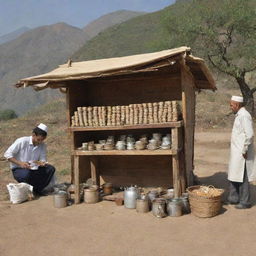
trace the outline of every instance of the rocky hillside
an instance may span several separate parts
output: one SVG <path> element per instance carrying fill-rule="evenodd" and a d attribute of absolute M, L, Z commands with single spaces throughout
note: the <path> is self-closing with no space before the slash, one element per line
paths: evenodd
<path fill-rule="evenodd" d="M 30 29 L 27 27 L 22 27 L 14 31 L 4 35 L 0 36 L 0 44 L 1 44 L 11 41 L 15 39 Z"/>
<path fill-rule="evenodd" d="M 58 64 L 66 62 L 69 56 L 75 51 L 84 43 L 86 39 L 82 30 L 68 25 L 64 23 L 59 23 L 53 25 L 40 27 L 29 31 L 25 33 L 13 41 L 0 45 L 0 93 L 1 109 L 10 108 L 15 110 L 19 114 L 24 112 L 36 105 L 37 105 L 42 103 L 57 95 L 53 91 L 47 92 L 36 93 L 31 90 L 18 90 L 12 86 L 17 82 L 17 80 L 23 77 L 31 76 L 46 72 L 58 66 Z"/>
<path fill-rule="evenodd" d="M 101 32 L 108 28 L 126 21 L 143 14 L 142 12 L 136 12 L 124 10 L 120 10 L 103 16 L 92 22 L 83 28 L 84 31 L 88 37 L 92 38 Z"/>
<path fill-rule="evenodd" d="M 20 89 L 18 90 L 12 86 L 21 78 L 32 76 L 47 72 L 66 62 L 87 40 L 93 36 L 93 33 L 98 33 L 108 27 L 138 15 L 139 13 L 127 11 L 119 11 L 102 17 L 82 29 L 77 28 L 64 23 L 60 23 L 52 25 L 39 27 L 28 31 L 24 33 L 16 39 L 4 44 L 0 45 L 0 100 L 1 104 L 0 109 L 13 109 L 19 114 L 23 114 L 34 107 L 49 101 L 54 98 L 61 96 L 57 91 L 47 90 L 40 92 L 35 92 L 31 89 L 25 90 Z"/>

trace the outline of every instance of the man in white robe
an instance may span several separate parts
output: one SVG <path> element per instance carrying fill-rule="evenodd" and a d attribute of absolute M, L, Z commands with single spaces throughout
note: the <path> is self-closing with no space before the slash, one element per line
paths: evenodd
<path fill-rule="evenodd" d="M 230 103 L 230 107 L 235 115 L 234 125 L 232 131 L 231 140 L 230 157 L 228 173 L 228 179 L 230 182 L 230 189 L 228 197 L 229 204 L 235 204 L 235 208 L 241 209 L 251 208 L 250 197 L 249 182 L 254 181 L 256 177 L 256 174 L 254 166 L 254 157 L 255 159 L 254 150 L 253 139 L 254 135 L 252 118 L 250 114 L 243 106 L 243 97 L 237 96 L 232 96 Z"/>

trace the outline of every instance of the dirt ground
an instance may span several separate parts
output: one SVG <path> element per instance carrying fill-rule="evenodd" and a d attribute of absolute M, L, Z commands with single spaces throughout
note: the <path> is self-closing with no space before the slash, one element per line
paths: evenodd
<path fill-rule="evenodd" d="M 118 207 L 114 203 L 105 201 L 92 205 L 81 204 L 59 209 L 54 208 L 52 195 L 18 205 L 12 205 L 6 201 L 0 202 L 0 256 L 34 255 L 43 256 L 47 255 L 66 256 L 94 255 L 98 256 L 129 255 L 133 256 L 138 255 L 180 255 L 188 255 L 192 256 L 203 255 L 227 255 L 238 256 L 255 255 L 256 246 L 255 242 L 256 228 L 256 207 L 244 210 L 237 210 L 232 206 L 224 205 L 220 215 L 212 218 L 197 218 L 191 214 L 176 218 L 170 216 L 159 220 L 150 213 L 144 214 L 139 214 L 134 210 L 128 210 L 122 206 Z M 224 132 L 216 131 L 197 131 L 195 141 L 195 172 L 203 184 L 211 184 L 217 187 L 227 188 L 226 173 L 229 151 L 230 129 Z M 251 185 L 253 202 L 255 202 L 255 186 Z"/>

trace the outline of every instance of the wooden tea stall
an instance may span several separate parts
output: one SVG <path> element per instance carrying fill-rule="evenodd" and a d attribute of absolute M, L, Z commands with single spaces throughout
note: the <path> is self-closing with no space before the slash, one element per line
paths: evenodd
<path fill-rule="evenodd" d="M 193 183 L 193 170 L 195 115 L 195 107 L 196 101 L 195 92 L 204 89 L 216 90 L 214 79 L 202 59 L 192 56 L 188 47 L 175 48 L 158 52 L 115 58 L 77 62 L 69 62 L 46 74 L 23 79 L 17 83 L 17 87 L 33 86 L 36 91 L 48 88 L 56 89 L 57 88 L 66 93 L 68 130 L 70 135 L 71 151 L 72 181 L 75 185 L 75 202 L 80 203 L 79 184 L 91 177 L 96 184 L 110 182 L 117 186 L 127 186 L 133 184 L 145 187 L 173 187 L 175 196 L 179 196 L 186 188 Z M 110 136 L 117 138 L 122 135 L 131 134 L 136 137 L 146 134 L 150 137 L 153 133 L 170 134 L 172 143 L 170 149 L 142 150 L 133 149 L 129 150 L 104 149 L 98 150 L 82 150 L 81 146 L 83 142 L 103 140 Z M 158 106 L 159 112 L 162 104 L 167 108 L 175 101 L 179 102 L 181 107 L 181 114 L 174 119 L 157 117 L 157 121 L 152 117 L 153 113 L 150 107 L 146 110 L 147 106 Z M 118 122 L 118 115 L 114 112 L 117 117 L 114 123 L 106 120 L 108 108 L 120 112 L 121 118 Z M 125 118 L 137 109 L 142 111 L 141 120 L 134 120 L 132 116 L 127 122 Z M 103 119 L 91 122 L 86 119 L 93 119 L 100 115 Z M 99 112 L 89 112 L 83 117 L 82 109 L 86 111 L 94 110 Z M 132 110 L 125 116 L 125 109 L 129 109 L 129 105 Z M 147 114 L 148 118 L 143 119 Z M 144 110 L 140 110 L 145 106 Z"/>

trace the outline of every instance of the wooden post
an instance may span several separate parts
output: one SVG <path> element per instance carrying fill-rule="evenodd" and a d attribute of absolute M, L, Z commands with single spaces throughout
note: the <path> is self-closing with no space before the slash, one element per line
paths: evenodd
<path fill-rule="evenodd" d="M 79 156 L 74 156 L 74 175 L 75 191 L 75 202 L 76 204 L 80 203 L 80 178 L 79 161 Z"/>
<path fill-rule="evenodd" d="M 188 68 L 185 63 L 181 62 L 181 73 L 182 95 L 182 111 L 184 123 L 184 143 L 185 165 L 185 169 L 187 181 L 187 186 L 193 185 L 193 173 L 194 165 L 193 167 L 194 157 L 194 138 L 195 116 L 195 88 L 194 79 Z"/>
<path fill-rule="evenodd" d="M 172 158 L 173 175 L 173 181 L 174 193 L 174 197 L 180 197 L 182 193 L 181 181 L 180 176 L 180 169 L 179 158 L 179 154 L 175 154 L 177 155 L 173 155 Z"/>
<path fill-rule="evenodd" d="M 172 146 L 172 149 L 176 151 L 178 150 L 178 130 L 177 128 L 173 128 L 171 131 Z"/>

